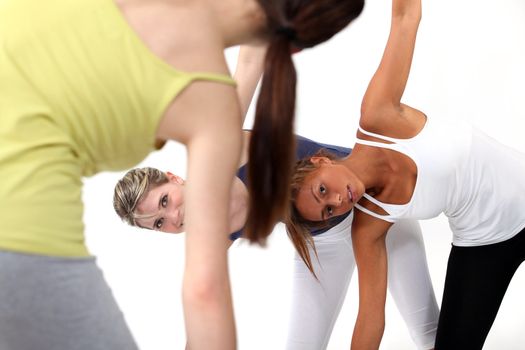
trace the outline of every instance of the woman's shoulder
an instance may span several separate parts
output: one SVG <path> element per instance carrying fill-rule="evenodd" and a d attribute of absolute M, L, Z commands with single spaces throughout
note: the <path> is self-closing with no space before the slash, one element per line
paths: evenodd
<path fill-rule="evenodd" d="M 407 105 L 401 104 L 400 108 L 384 108 L 371 112 L 367 112 L 366 115 L 362 115 L 359 123 L 360 129 L 356 135 L 361 138 L 365 135 L 360 130 L 364 130 L 370 133 L 398 139 L 408 139 L 418 135 L 425 125 L 427 118 L 425 114 L 419 110 Z"/>

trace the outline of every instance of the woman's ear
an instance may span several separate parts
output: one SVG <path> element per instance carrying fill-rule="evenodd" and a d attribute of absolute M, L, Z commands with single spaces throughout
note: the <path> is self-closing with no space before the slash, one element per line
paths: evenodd
<path fill-rule="evenodd" d="M 332 164 L 332 160 L 329 159 L 329 158 L 322 156 L 313 156 L 311 157 L 310 158 L 310 162 L 313 164 L 318 166 L 324 164 Z"/>
<path fill-rule="evenodd" d="M 170 172 L 166 172 L 166 174 L 169 180 L 177 183 L 181 185 L 185 184 L 184 183 L 184 179 Z"/>

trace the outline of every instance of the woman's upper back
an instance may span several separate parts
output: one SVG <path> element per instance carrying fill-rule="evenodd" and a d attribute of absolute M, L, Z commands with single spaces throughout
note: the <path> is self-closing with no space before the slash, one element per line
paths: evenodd
<path fill-rule="evenodd" d="M 205 73 L 190 73 L 176 69 L 153 53 L 139 38 L 126 21 L 119 9 L 111 0 L 51 0 L 44 3 L 36 0 L 6 0 L 0 7 L 0 103 L 2 110 L 2 122 L 0 126 L 0 178 L 5 179 L 0 187 L 0 207 L 7 218 L 2 223 L 0 246 L 7 249 L 51 255 L 86 255 L 82 232 L 81 178 L 103 170 L 115 170 L 129 167 L 141 161 L 155 146 L 158 125 L 167 108 L 176 96 L 195 80 L 213 80 L 233 86 L 233 80 L 221 74 Z"/>
<path fill-rule="evenodd" d="M 38 12 L 38 1 L 24 0 L 17 4 L 6 6 L 2 14 L 10 18 L 1 38 L 5 45 L 4 57 L 9 61 L 3 68 L 8 78 L 21 83 L 12 83 L 12 93 L 16 93 L 17 85 L 25 95 L 24 101 L 32 106 L 34 114 L 45 115 L 59 131 L 66 135 L 82 166 L 82 175 L 90 175 L 102 170 L 122 169 L 134 165 L 154 149 L 157 127 L 167 107 L 178 94 L 194 80 L 211 80 L 234 85 L 233 80 L 226 75 L 227 71 L 202 70 L 192 73 L 174 67 L 160 55 L 163 50 L 167 53 L 172 49 L 152 42 L 146 43 L 141 40 L 141 35 L 131 27 L 117 6 L 110 0 L 79 1 L 51 0 Z M 149 21 L 158 16 L 159 7 L 148 7 L 153 14 Z M 26 13 L 28 6 L 36 7 L 34 18 Z M 225 64 L 221 49 L 218 65 Z M 156 45 L 158 49 L 156 53 L 151 47 Z"/>

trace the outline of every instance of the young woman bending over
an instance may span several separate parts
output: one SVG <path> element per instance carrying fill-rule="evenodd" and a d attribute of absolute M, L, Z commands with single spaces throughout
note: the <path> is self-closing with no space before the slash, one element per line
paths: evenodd
<path fill-rule="evenodd" d="M 400 102 L 409 74 L 421 12 L 421 0 L 393 0 L 391 30 L 381 62 L 369 85 L 363 100 L 356 145 L 349 157 L 333 160 L 323 156 L 310 158 L 298 166 L 292 185 L 293 207 L 289 223 L 290 227 L 300 227 L 306 223 L 324 221 L 355 209 L 352 236 L 359 276 L 360 304 L 352 342 L 354 349 L 378 349 L 384 329 L 384 310 L 387 282 L 387 252 L 385 240 L 391 226 L 403 219 L 426 219 L 445 213 L 453 233 L 453 245 L 449 259 L 435 349 L 481 349 L 494 320 L 505 292 L 515 271 L 525 258 L 525 155 L 505 146 L 459 119 L 445 122 Z"/>
<path fill-rule="evenodd" d="M 225 244 L 221 236 L 228 231 L 227 207 L 232 183 L 241 148 L 241 117 L 238 98 L 224 56 L 224 48 L 245 43 L 266 43 L 268 47 L 261 102 L 275 101 L 271 109 L 259 109 L 256 118 L 252 184 L 270 182 L 274 191 L 259 185 L 254 200 L 266 201 L 273 212 L 258 211 L 251 226 L 263 230 L 281 213 L 286 204 L 292 147 L 267 149 L 266 141 L 269 137 L 277 144 L 293 144 L 292 126 L 295 101 L 295 71 L 290 55 L 293 47 L 308 48 L 328 40 L 359 15 L 363 7 L 363 0 L 287 0 L 279 1 L 245 0 L 2 0 L 0 6 L 0 213 L 0 348 L 4 350 L 136 349 L 136 345 L 108 286 L 84 242 L 83 229 L 82 178 L 107 170 L 119 170 L 132 167 L 167 140 L 176 140 L 187 146 L 188 156 L 186 261 L 182 292 L 188 341 L 192 350 L 235 349 L 236 341 Z M 198 220 L 200 210 L 210 213 L 210 221 Z M 269 152 L 257 153 L 262 147 Z"/>

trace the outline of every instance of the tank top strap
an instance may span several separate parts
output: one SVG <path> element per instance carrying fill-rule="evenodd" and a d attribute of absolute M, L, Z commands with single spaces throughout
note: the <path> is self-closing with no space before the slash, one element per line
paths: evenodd
<path fill-rule="evenodd" d="M 231 76 L 227 75 L 207 72 L 186 72 L 187 75 L 190 80 L 203 80 L 221 83 L 236 86 L 236 82 Z"/>
<path fill-rule="evenodd" d="M 398 144 L 392 143 L 385 143 L 374 141 L 366 140 L 358 138 L 357 137 L 356 142 L 357 144 L 361 144 L 369 146 L 383 148 L 390 149 L 396 151 L 400 151 L 400 148 Z M 404 153 L 406 152 L 401 152 Z"/>
<path fill-rule="evenodd" d="M 391 215 L 385 215 L 376 213 L 356 203 L 354 206 L 357 209 L 365 213 L 378 219 L 392 223 L 395 223 L 395 220 L 393 216 Z"/>
<path fill-rule="evenodd" d="M 368 136 L 370 136 L 378 139 L 383 140 L 387 142 L 395 143 L 399 143 L 400 140 L 395 138 L 382 135 L 367 131 L 360 126 L 358 126 L 358 130 L 362 133 Z"/>
<path fill-rule="evenodd" d="M 364 193 L 363 196 L 365 198 L 369 201 L 376 205 L 380 207 L 387 212 L 388 212 L 384 206 L 383 203 L 366 193 Z"/>
<path fill-rule="evenodd" d="M 403 140 L 398 139 L 370 132 L 365 130 L 359 126 L 358 129 L 361 132 L 366 135 L 385 141 L 386 142 L 381 142 L 362 139 L 358 137 L 356 139 L 356 143 L 374 147 L 384 148 L 396 151 L 406 155 L 412 158 L 411 153 L 407 147 L 405 143 L 402 142 Z"/>

